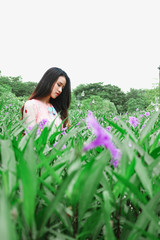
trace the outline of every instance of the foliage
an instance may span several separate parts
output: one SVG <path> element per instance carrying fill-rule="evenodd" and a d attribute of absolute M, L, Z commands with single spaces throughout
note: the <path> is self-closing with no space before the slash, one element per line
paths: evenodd
<path fill-rule="evenodd" d="M 150 104 L 150 100 L 147 96 L 146 91 L 147 93 L 147 90 L 137 89 L 132 89 L 131 87 L 130 92 L 127 93 L 126 97 L 127 101 L 126 106 L 127 104 L 127 110 L 128 112 L 132 112 L 136 111 L 136 108 L 141 109 L 139 110 L 143 110 L 146 109 L 149 104 Z"/>
<path fill-rule="evenodd" d="M 150 111 L 154 109 L 154 104 L 156 104 L 156 98 L 158 101 L 158 97 L 160 100 L 159 96 L 160 98 L 159 93 L 160 95 L 160 90 L 158 85 L 156 85 L 155 88 L 147 90 L 146 93 L 146 98 L 148 99 L 149 103 L 147 109 L 148 110 Z M 159 99 L 159 103 L 160 105 L 160 101 Z"/>
<path fill-rule="evenodd" d="M 130 91 L 125 94 L 119 87 L 109 84 L 104 86 L 103 82 L 97 82 L 99 83 L 81 84 L 72 91 L 72 97 L 70 109 L 77 109 L 77 106 L 83 105 L 82 101 L 86 100 L 86 103 L 89 104 L 89 99 L 93 96 L 97 96 L 101 99 L 105 100 L 107 105 L 111 106 L 111 102 L 113 107 L 116 107 L 117 112 L 122 114 L 126 112 L 133 112 L 138 108 L 142 110 L 151 110 L 154 108 L 150 104 L 155 102 L 155 97 L 159 97 L 159 88 L 157 85 L 152 89 L 148 90 L 138 89 L 140 90 L 134 89 L 130 89 Z M 27 99 L 31 94 L 35 88 L 37 84 L 36 82 L 23 82 L 21 76 L 15 77 L 6 76 L 2 76 L 0 71 L 0 96 L 3 91 L 11 92 L 21 99 Z"/>
<path fill-rule="evenodd" d="M 130 98 L 127 102 L 127 111 L 131 113 L 135 111 L 136 111 L 137 108 L 143 110 L 141 109 L 145 109 L 145 103 L 144 99 L 140 98 L 137 98 L 133 99 L 135 98 Z"/>
<path fill-rule="evenodd" d="M 0 96 L 1 98 L 3 94 L 5 93 L 8 94 L 6 93 L 11 92 L 11 88 L 7 85 L 0 85 Z"/>
<path fill-rule="evenodd" d="M 122 113 L 126 111 L 126 106 L 125 104 L 126 100 L 125 93 L 123 93 L 119 87 L 113 85 L 107 84 L 109 85 L 103 85 L 102 81 L 98 83 L 94 83 L 83 85 L 85 84 L 80 84 L 77 88 L 73 90 L 74 94 L 77 96 L 77 100 L 88 99 L 92 96 L 94 95 L 98 96 L 103 99 L 108 100 L 114 104 L 116 108 L 119 113 L 121 112 Z M 82 96 L 83 94 L 81 93 L 84 93 L 84 96 Z"/>
<path fill-rule="evenodd" d="M 127 111 L 126 106 L 126 96 L 124 92 L 118 87 L 110 84 L 106 85 L 104 85 L 103 92 L 102 90 L 101 96 L 104 98 L 109 100 L 115 104 L 113 105 L 115 105 L 118 112 L 119 113 L 123 113 Z"/>
<path fill-rule="evenodd" d="M 116 169 L 110 164 L 111 156 L 109 150 L 101 146 L 95 148 L 89 151 L 83 151 L 84 145 L 92 141 L 95 137 L 84 121 L 87 115 L 87 111 L 77 111 L 71 108 L 70 115 L 71 127 L 64 132 L 61 126 L 52 133 L 52 126 L 44 128 L 40 136 L 37 136 L 37 125 L 30 132 L 26 127 L 23 122 L 19 120 L 19 108 L 16 97 L 13 106 L 1 102 L 0 109 L 1 113 L 0 128 L 0 239 L 15 240 L 33 240 L 66 239 L 70 240 L 103 239 L 125 239 L 129 240 L 146 239 L 160 239 L 159 221 L 160 207 L 160 192 L 159 188 L 160 182 L 159 178 L 160 172 L 159 164 L 160 158 L 160 123 L 159 112 L 146 113 L 141 111 L 133 112 L 134 116 L 140 124 L 133 126 L 129 123 L 129 114 L 120 115 L 108 114 L 100 110 L 94 113 L 98 121 L 105 130 L 110 125 L 110 132 L 105 132 L 112 136 L 112 140 L 122 154 L 121 160 Z M 27 133 L 23 136 L 24 129 Z"/>
<path fill-rule="evenodd" d="M 74 109 L 75 111 L 77 108 L 77 100 L 75 95 L 72 91 L 71 94 L 71 98 L 70 109 Z"/>
<path fill-rule="evenodd" d="M 117 112 L 116 108 L 114 104 L 108 100 L 105 100 L 100 97 L 101 96 L 92 95 L 90 98 L 82 100 L 81 103 L 81 105 L 79 107 L 82 111 L 90 109 L 91 111 L 95 111 L 95 112 L 99 111 L 100 108 L 101 110 L 101 112 L 105 112 L 107 114 L 108 112 L 108 114 L 112 113 L 116 114 Z"/>
<path fill-rule="evenodd" d="M 87 99 L 91 97 L 89 96 L 95 95 L 99 95 L 99 94 L 101 91 L 103 87 L 102 82 L 97 82 L 99 83 L 82 84 L 81 84 L 73 90 L 74 93 L 78 100 Z M 82 92 L 84 92 L 84 97 L 82 93 Z"/>
<path fill-rule="evenodd" d="M 0 87 L 6 87 L 4 88 L 10 89 L 10 91 L 18 97 L 21 96 L 27 96 L 29 97 L 35 88 L 37 84 L 38 83 L 32 82 L 22 82 L 22 80 L 21 76 L 16 77 L 4 76 L 3 77 L 0 73 Z"/>

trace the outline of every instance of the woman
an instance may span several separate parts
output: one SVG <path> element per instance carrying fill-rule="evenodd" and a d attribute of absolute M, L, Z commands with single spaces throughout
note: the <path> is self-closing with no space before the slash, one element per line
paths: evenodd
<path fill-rule="evenodd" d="M 68 109 L 70 104 L 71 96 L 71 91 L 70 80 L 68 76 L 61 68 L 54 67 L 47 70 L 31 95 L 21 109 L 22 117 L 21 119 L 26 119 L 24 123 L 28 124 L 31 128 L 35 125 L 40 123 L 44 121 L 51 123 L 54 119 L 57 126 L 65 119 L 63 126 L 65 128 L 68 123 Z M 60 116 L 59 118 L 58 113 Z"/>

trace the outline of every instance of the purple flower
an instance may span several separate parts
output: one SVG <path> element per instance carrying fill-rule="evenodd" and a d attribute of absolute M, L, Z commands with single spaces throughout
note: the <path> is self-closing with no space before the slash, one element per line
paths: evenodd
<path fill-rule="evenodd" d="M 141 114 L 140 117 L 143 117 L 143 114 Z"/>
<path fill-rule="evenodd" d="M 32 126 L 28 126 L 27 128 L 30 132 L 33 127 Z M 27 132 L 25 131 L 24 130 L 24 134 L 27 135 Z"/>
<path fill-rule="evenodd" d="M 145 123 L 143 126 L 142 124 L 142 129 L 147 126 L 146 125 Z"/>
<path fill-rule="evenodd" d="M 64 144 L 61 149 L 62 150 L 66 149 L 66 145 Z M 53 148 L 59 143 L 57 142 L 56 141 L 53 145 Z"/>
<path fill-rule="evenodd" d="M 138 107 L 136 110 L 137 111 L 139 111 Z"/>
<path fill-rule="evenodd" d="M 150 115 L 150 113 L 149 112 L 145 112 L 145 115 L 146 117 Z"/>
<path fill-rule="evenodd" d="M 37 129 L 37 135 L 40 136 L 41 134 L 41 130 L 39 129 Z"/>
<path fill-rule="evenodd" d="M 79 122 L 75 125 L 78 126 L 80 125 L 80 122 Z"/>
<path fill-rule="evenodd" d="M 66 127 L 61 129 L 64 131 L 60 134 L 62 135 L 65 135 L 66 134 L 65 130 L 68 128 Z"/>
<path fill-rule="evenodd" d="M 91 126 L 90 128 L 90 124 L 87 120 L 86 123 L 87 127 L 90 131 Z M 93 115 L 92 114 L 92 113 L 89 109 L 88 113 L 88 117 Z"/>
<path fill-rule="evenodd" d="M 93 112 L 89 113 L 87 119 L 86 118 L 87 126 L 90 128 L 88 129 L 92 128 L 93 132 L 96 136 L 96 139 L 94 140 L 83 148 L 84 151 L 86 151 L 94 148 L 101 145 L 105 146 L 106 148 L 110 150 L 112 157 L 111 164 L 115 167 L 117 166 L 118 162 L 121 157 L 121 154 L 119 149 L 117 149 L 111 140 L 111 137 L 109 133 L 107 133 L 105 129 L 100 126 L 98 122 L 93 115 L 92 113 Z"/>
<path fill-rule="evenodd" d="M 66 149 L 66 145 L 64 144 L 61 149 L 63 150 Z"/>
<path fill-rule="evenodd" d="M 118 119 L 116 116 L 112 119 L 115 121 L 119 120 Z"/>
<path fill-rule="evenodd" d="M 47 119 L 43 119 L 39 124 L 39 128 L 43 130 L 44 126 L 47 122 L 48 120 Z"/>
<path fill-rule="evenodd" d="M 34 127 L 31 126 L 29 126 L 27 127 L 29 131 Z"/>
<path fill-rule="evenodd" d="M 113 167 L 116 168 L 118 164 L 118 160 L 113 160 L 112 158 L 111 163 L 111 165 L 115 166 Z"/>
<path fill-rule="evenodd" d="M 37 135 L 40 136 L 42 131 L 43 130 L 46 123 L 47 123 L 48 119 L 43 119 L 39 124 L 39 126 L 37 130 Z"/>
<path fill-rule="evenodd" d="M 101 121 L 104 121 L 103 117 L 101 117 Z"/>
<path fill-rule="evenodd" d="M 8 113 L 10 112 L 6 112 L 6 116 Z"/>
<path fill-rule="evenodd" d="M 132 144 L 130 143 L 127 145 L 130 147 L 132 147 Z"/>
<path fill-rule="evenodd" d="M 58 142 L 55 142 L 53 145 L 53 149 L 57 144 Z"/>
<path fill-rule="evenodd" d="M 129 122 L 135 129 L 139 123 L 140 124 L 137 118 L 135 117 L 130 116 L 129 119 L 130 119 Z"/>
<path fill-rule="evenodd" d="M 111 131 L 112 129 L 112 127 L 111 126 L 107 126 L 106 129 L 107 131 Z"/>

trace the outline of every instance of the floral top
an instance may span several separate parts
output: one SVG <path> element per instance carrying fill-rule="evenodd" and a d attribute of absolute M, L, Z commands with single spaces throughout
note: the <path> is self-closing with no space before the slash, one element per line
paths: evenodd
<path fill-rule="evenodd" d="M 53 104 L 48 103 L 48 105 L 47 105 L 41 101 L 36 99 L 32 99 L 27 101 L 26 102 L 24 106 L 23 114 L 23 118 L 26 119 L 25 122 L 27 125 L 28 123 L 30 127 L 32 127 L 37 124 L 45 120 L 46 122 L 50 124 L 54 119 L 57 127 L 61 124 L 62 120 L 61 119 L 58 115 L 55 109 L 52 105 Z"/>

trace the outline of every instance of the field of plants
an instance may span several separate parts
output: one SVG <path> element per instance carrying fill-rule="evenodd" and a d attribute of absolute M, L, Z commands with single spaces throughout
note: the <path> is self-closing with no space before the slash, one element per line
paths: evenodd
<path fill-rule="evenodd" d="M 133 114 L 125 113 L 120 115 L 101 111 L 93 111 L 70 110 L 70 127 L 63 129 L 61 125 L 57 130 L 54 125 L 48 127 L 44 122 L 30 130 L 24 126 L 24 122 L 19 120 L 21 103 L 17 100 L 11 101 L 0 102 L 0 230 L 0 239 L 7 240 L 50 240 L 54 239 L 61 240 L 114 240 L 118 239 L 127 240 L 160 239 L 160 122 L 159 111 L 144 111 L 137 109 Z"/>

